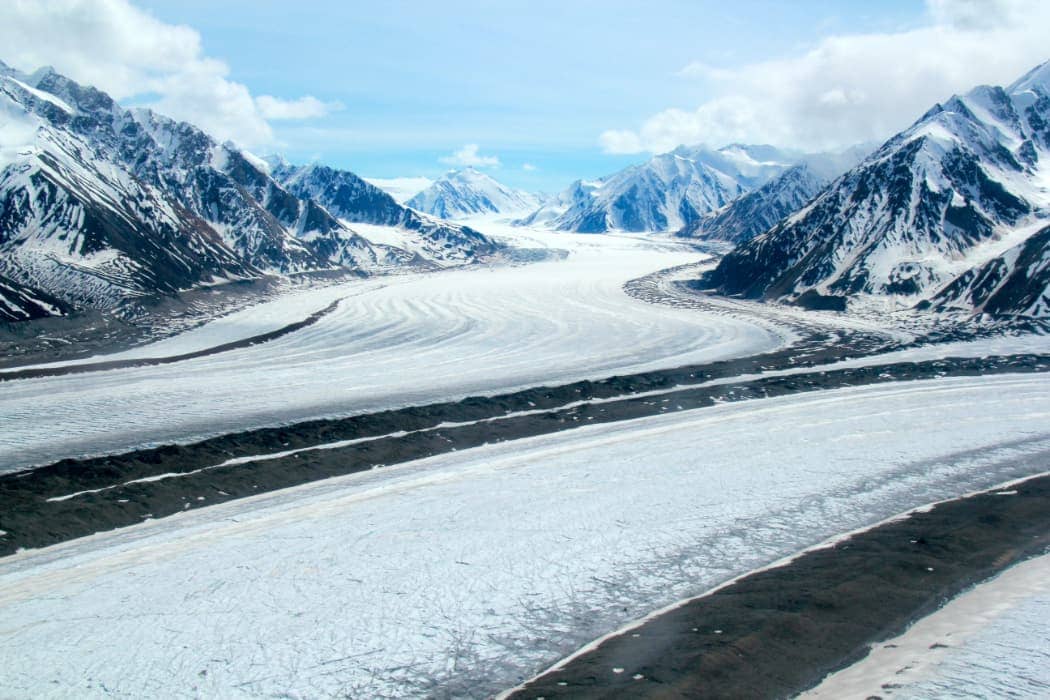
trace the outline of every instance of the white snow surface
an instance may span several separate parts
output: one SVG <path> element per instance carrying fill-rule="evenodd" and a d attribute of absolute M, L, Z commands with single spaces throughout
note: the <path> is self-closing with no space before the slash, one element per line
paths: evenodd
<path fill-rule="evenodd" d="M 0 80 L 0 170 L 11 164 L 26 159 L 27 154 L 31 153 L 36 143 L 36 134 L 41 125 L 41 120 L 34 115 L 26 113 L 19 104 L 3 91 L 3 84 Z"/>
<path fill-rule="evenodd" d="M 437 267 L 452 267 L 462 265 L 466 262 L 460 253 L 458 255 L 455 248 L 450 249 L 443 245 L 444 241 L 440 238 L 421 235 L 419 231 L 399 226 L 378 225 L 340 220 L 345 225 L 366 240 L 378 250 L 383 250 L 384 246 L 400 252 L 417 255 L 422 259 Z M 405 270 L 403 263 L 394 263 L 383 270 L 389 274 L 397 274 Z"/>
<path fill-rule="evenodd" d="M 405 203 L 411 207 L 427 214 L 455 220 L 486 214 L 521 215 L 540 207 L 541 201 L 536 195 L 507 187 L 490 176 L 472 167 L 450 171 Z"/>
<path fill-rule="evenodd" d="M 341 298 L 338 308 L 312 326 L 268 343 L 175 364 L 6 382 L 0 392 L 0 470 L 13 470 L 72 456 L 102 453 L 332 415 L 347 415 L 534 386 L 677 366 L 770 350 L 789 342 L 790 335 L 772 324 L 646 303 L 625 295 L 622 283 L 659 269 L 698 260 L 704 255 L 671 244 L 634 237 L 593 237 L 523 231 L 516 234 L 522 246 L 569 248 L 568 258 L 527 265 L 462 269 L 385 278 L 297 292 L 294 297 L 260 305 L 162 343 L 113 356 L 122 359 L 184 353 L 251 336 L 299 320 Z"/>
<path fill-rule="evenodd" d="M 591 639 L 659 608 L 846 531 L 937 500 L 1042 471 L 1050 446 L 1050 376 L 1030 375 L 941 380 L 865 387 L 733 404 L 581 429 L 470 450 L 245 499 L 6 558 L 0 570 L 0 687 L 19 697 L 185 696 L 396 697 L 432 695 L 487 696 L 530 676 Z"/>
<path fill-rule="evenodd" d="M 71 115 L 76 113 L 76 110 L 67 103 L 56 96 L 44 91 L 34 88 L 10 75 L 4 76 L 0 79 L 8 80 L 17 85 L 38 99 L 49 103 L 61 109 Z"/>
<path fill-rule="evenodd" d="M 426 177 L 377 178 L 365 177 L 366 181 L 391 195 L 399 204 L 403 204 L 413 197 L 431 186 L 434 181 Z"/>
<path fill-rule="evenodd" d="M 804 700 L 866 698 L 876 695 L 889 699 L 1023 697 L 1050 697 L 1050 554 L 1020 563 L 989 581 L 976 586 L 910 627 L 904 634 L 876 645 L 865 659 L 825 678 L 819 686 L 799 696 Z M 1008 497 L 1016 493 L 1005 489 L 1000 495 Z"/>

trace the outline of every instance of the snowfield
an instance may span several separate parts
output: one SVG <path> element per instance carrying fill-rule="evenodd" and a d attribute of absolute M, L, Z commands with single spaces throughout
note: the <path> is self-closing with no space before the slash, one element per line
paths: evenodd
<path fill-rule="evenodd" d="M 417 696 L 429 694 L 483 696 L 511 686 L 587 642 L 639 616 L 830 537 L 912 508 L 1044 470 L 1050 447 L 1050 376 L 969 377 L 872 386 L 732 404 L 580 429 L 455 453 L 223 504 L 0 560 L 0 687 L 18 697 L 185 696 Z"/>
<path fill-rule="evenodd" d="M 388 193 L 399 203 L 403 204 L 417 194 L 431 186 L 434 182 L 431 178 L 423 177 L 379 178 L 366 177 L 365 180 Z"/>
<path fill-rule="evenodd" d="M 568 258 L 526 265 L 462 269 L 353 282 L 296 292 L 153 345 L 106 357 L 116 359 L 175 355 L 245 338 L 297 321 L 341 298 L 338 308 L 312 326 L 264 344 L 174 364 L 0 383 L 0 470 L 9 471 L 75 456 L 105 453 L 312 418 L 352 414 L 574 380 L 665 368 L 770 350 L 791 341 L 791 334 L 772 324 L 646 303 L 626 296 L 622 283 L 659 269 L 703 259 L 703 254 L 672 244 L 635 237 L 602 237 L 522 232 L 519 245 L 568 249 Z"/>

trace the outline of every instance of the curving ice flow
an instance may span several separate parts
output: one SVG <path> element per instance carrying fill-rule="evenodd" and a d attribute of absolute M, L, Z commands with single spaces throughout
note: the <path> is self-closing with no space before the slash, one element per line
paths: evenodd
<path fill-rule="evenodd" d="M 297 292 L 154 345 L 99 359 L 122 359 L 183 354 L 265 332 L 301 319 L 341 298 L 337 309 L 313 325 L 267 343 L 179 363 L 0 383 L 0 470 L 11 470 L 71 456 L 103 453 L 322 416 L 345 415 L 515 389 L 520 387 L 669 367 L 768 350 L 788 342 L 791 336 L 769 324 L 645 303 L 624 294 L 624 281 L 667 267 L 703 259 L 698 252 L 641 237 L 595 237 L 527 232 L 518 244 L 568 249 L 567 258 L 520 266 L 478 267 L 421 275 L 395 276 Z"/>
<path fill-rule="evenodd" d="M 184 695 L 188 697 L 325 697 L 486 696 L 516 684 L 583 644 L 651 611 L 848 530 L 859 528 L 924 504 L 1043 471 L 1050 451 L 1050 375 L 1003 376 L 871 386 L 726 405 L 574 430 L 456 453 L 244 499 L 0 560 L 0 687 L 15 697 Z"/>

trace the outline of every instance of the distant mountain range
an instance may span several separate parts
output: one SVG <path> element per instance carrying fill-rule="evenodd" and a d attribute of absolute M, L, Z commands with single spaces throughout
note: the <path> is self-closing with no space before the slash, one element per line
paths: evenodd
<path fill-rule="evenodd" d="M 318 164 L 294 165 L 279 158 L 261 159 L 228 143 L 220 144 L 195 127 L 143 109 L 124 109 L 106 94 L 46 69 L 25 75 L 0 63 L 0 321 L 16 321 L 69 313 L 83 307 L 114 309 L 138 299 L 269 275 L 335 270 L 364 274 L 468 264 L 498 252 L 498 244 L 468 226 L 443 220 L 488 216 L 516 217 L 516 223 L 584 233 L 671 231 L 682 237 L 738 244 L 701 283 L 717 293 L 793 303 L 812 308 L 843 309 L 870 299 L 894 298 L 896 304 L 940 312 L 1050 318 L 1050 63 L 1040 65 L 1007 88 L 982 86 L 933 107 L 908 128 L 876 149 L 856 148 L 834 154 L 808 154 L 765 146 L 682 147 L 595 181 L 577 181 L 554 199 L 515 190 L 470 167 L 435 180 L 377 181 L 407 196 L 406 188 L 424 187 L 402 204 L 384 190 L 350 172 Z"/>
<path fill-rule="evenodd" d="M 1048 290 L 1050 203 L 1050 65 L 1041 65 L 1007 88 L 982 86 L 933 107 L 909 128 L 892 138 L 864 161 L 835 180 L 803 207 L 727 255 L 703 283 L 724 294 L 788 301 L 825 308 L 845 308 L 849 302 L 867 296 L 895 296 L 909 306 L 999 315 L 1047 316 L 1050 305 Z"/>
<path fill-rule="evenodd" d="M 361 225 L 389 227 L 399 232 L 396 239 L 387 241 L 396 247 L 390 254 L 396 257 L 398 249 L 412 253 L 417 262 L 435 262 L 445 264 L 460 264 L 470 262 L 479 254 L 495 252 L 495 245 L 484 236 L 468 227 L 432 218 L 398 203 L 387 193 L 350 172 L 319 165 L 296 166 L 276 160 L 272 162 L 272 176 L 294 195 L 319 204 L 348 228 L 356 226 L 373 245 L 382 245 L 371 228 L 365 229 Z M 303 234 L 309 240 L 314 240 L 313 234 Z"/>
<path fill-rule="evenodd" d="M 425 217 L 398 204 L 390 196 L 347 172 L 311 167 L 303 171 L 289 167 L 272 174 L 269 164 L 229 144 L 220 144 L 195 127 L 143 109 L 123 109 L 103 92 L 81 85 L 47 68 L 27 76 L 0 63 L 0 320 L 18 320 L 62 313 L 78 307 L 112 308 L 132 299 L 265 275 L 336 269 L 372 273 L 402 266 L 465 263 L 494 250 L 496 244 L 471 229 Z M 371 242 L 348 225 L 357 220 L 389 228 L 413 245 L 402 249 L 384 235 Z M 339 180 L 343 188 L 324 189 L 323 179 Z"/>
<path fill-rule="evenodd" d="M 790 167 L 761 186 L 719 208 L 690 221 L 676 234 L 680 237 L 723 241 L 739 244 L 763 233 L 786 216 L 799 209 L 818 193 L 836 176 L 859 162 L 869 151 L 863 147 L 857 147 L 832 156 L 812 157 Z"/>
<path fill-rule="evenodd" d="M 365 177 L 367 181 L 391 195 L 396 201 L 403 204 L 416 195 L 431 186 L 434 181 L 426 177 L 413 177 L 383 178 Z"/>
<path fill-rule="evenodd" d="M 750 193 L 772 184 L 774 191 L 764 192 L 764 206 L 753 200 L 746 212 L 731 215 L 727 218 L 751 218 L 758 209 L 766 220 L 775 222 L 778 209 L 767 206 L 782 199 L 781 210 L 789 202 L 808 199 L 824 182 L 856 163 L 864 155 L 853 150 L 840 154 L 806 154 L 762 146 L 734 144 L 715 150 L 703 146 L 681 147 L 598 180 L 576 182 L 552 201 L 520 220 L 521 225 L 543 225 L 558 230 L 586 233 L 680 231 L 685 236 L 738 240 L 754 227 L 728 226 L 721 220 L 704 220 Z M 808 167 L 808 174 L 801 178 L 798 173 L 782 181 L 777 179 L 800 164 Z"/>
<path fill-rule="evenodd" d="M 460 170 L 450 171 L 407 201 L 406 205 L 421 212 L 448 219 L 462 219 L 474 216 L 495 214 L 518 215 L 534 210 L 542 204 L 539 197 L 530 193 L 509 188 L 471 166 Z"/>

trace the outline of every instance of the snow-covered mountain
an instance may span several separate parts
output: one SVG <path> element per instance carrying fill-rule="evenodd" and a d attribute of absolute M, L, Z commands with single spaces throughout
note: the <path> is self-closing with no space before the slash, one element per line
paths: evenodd
<path fill-rule="evenodd" d="M 802 209 L 728 255 L 704 280 L 723 293 L 792 300 L 840 308 L 854 295 L 899 295 L 913 304 L 932 297 L 941 306 L 962 304 L 973 309 L 987 308 L 991 279 L 1015 285 L 1023 278 L 1040 285 L 1040 239 L 1027 240 L 1044 229 L 1050 214 L 1050 65 L 1041 65 L 1007 88 L 982 86 L 935 106 L 904 132 L 894 137 L 854 169 L 845 173 Z M 1024 308 L 1045 313 L 1046 305 L 1033 302 Z M 1045 287 L 1016 298 L 1045 296 Z"/>
<path fill-rule="evenodd" d="M 443 263 L 466 262 L 481 254 L 493 252 L 496 247 L 484 235 L 468 227 L 436 219 L 397 203 L 392 196 L 351 172 L 320 165 L 294 166 L 279 161 L 272 170 L 272 175 L 296 196 L 318 203 L 347 226 L 363 224 L 394 229 L 387 232 L 356 226 L 359 231 L 376 246 L 393 246 L 417 254 L 424 260 Z"/>
<path fill-rule="evenodd" d="M 558 230 L 569 230 L 559 227 L 562 217 L 571 210 L 585 208 L 592 200 L 595 192 L 602 184 L 600 180 L 576 180 L 567 189 L 549 199 L 527 215 L 514 221 L 514 224 L 524 226 L 540 226 Z"/>
<path fill-rule="evenodd" d="M 220 144 L 195 127 L 145 110 L 120 108 L 108 95 L 44 68 L 28 76 L 0 63 L 0 274 L 4 281 L 3 297 L 13 316 L 36 316 L 78 306 L 112 308 L 131 298 L 171 293 L 201 285 L 260 276 L 340 267 L 369 272 L 427 259 L 423 254 L 370 243 L 309 196 L 297 196 L 269 175 L 269 165 L 230 144 Z M 419 226 L 419 234 L 445 253 L 463 237 L 462 245 L 491 249 L 492 244 L 478 234 L 464 236 L 462 228 L 431 221 Z M 408 217 L 416 216 L 370 186 L 380 209 L 391 205 Z"/>
<path fill-rule="evenodd" d="M 27 320 L 65 314 L 69 311 L 69 307 L 51 296 L 33 289 L 24 284 L 17 283 L 0 276 L 0 321 L 10 322 Z"/>
<path fill-rule="evenodd" d="M 962 274 L 923 305 L 941 311 L 962 309 L 966 311 L 997 316 L 1024 316 L 1040 318 L 1050 317 L 1050 225 L 1046 225 L 1026 240 L 989 261 Z"/>
<path fill-rule="evenodd" d="M 364 177 L 365 180 L 391 195 L 399 203 L 404 204 L 413 197 L 431 186 L 434 181 L 426 177 L 377 178 L 373 177 Z"/>
<path fill-rule="evenodd" d="M 242 260 L 219 233 L 174 196 L 164 192 L 149 177 L 161 174 L 155 159 L 137 147 L 150 137 L 137 115 L 118 108 L 102 93 L 78 86 L 46 69 L 27 77 L 5 68 L 0 73 L 0 113 L 3 148 L 0 164 L 0 274 L 33 298 L 37 291 L 68 303 L 110 306 L 125 298 L 174 291 L 207 282 L 260 275 L 257 263 L 285 247 L 289 266 L 308 265 L 316 259 L 296 241 L 270 237 L 275 231 L 259 228 L 243 238 L 247 249 L 251 237 L 255 255 Z M 184 185 L 195 175 L 183 170 L 179 173 Z M 218 188 L 212 193 L 218 200 L 225 195 Z M 177 136 L 168 133 L 168 148 Z M 187 143 L 189 149 L 200 147 L 201 143 Z M 139 164 L 141 176 L 132 171 Z"/>
<path fill-rule="evenodd" d="M 468 167 L 461 170 L 450 171 L 406 202 L 408 206 L 427 214 L 450 219 L 457 219 L 486 214 L 520 214 L 536 209 L 541 203 L 538 197 L 530 193 L 509 188 L 474 168 Z"/>
<path fill-rule="evenodd" d="M 737 244 L 744 242 L 764 232 L 785 217 L 803 206 L 827 184 L 804 164 L 792 167 L 769 182 L 721 207 L 687 223 L 676 235 L 682 237 L 725 241 Z"/>
<path fill-rule="evenodd" d="M 783 154 L 784 158 L 795 159 L 797 163 L 756 189 L 732 201 L 726 205 L 689 222 L 676 234 L 681 237 L 725 241 L 739 244 L 764 232 L 788 215 L 798 210 L 835 178 L 856 165 L 874 149 L 874 145 L 860 145 L 838 152 L 815 154 Z"/>
<path fill-rule="evenodd" d="M 684 146 L 598 180 L 575 182 L 556 198 L 518 221 L 523 225 L 546 225 L 556 230 L 596 233 L 621 230 L 634 232 L 676 231 L 693 226 L 702 217 L 723 207 L 776 178 L 797 164 L 811 160 L 813 169 L 821 174 L 834 169 L 836 160 L 776 149 L 770 146 L 733 144 L 716 150 L 701 146 L 689 147 Z"/>

